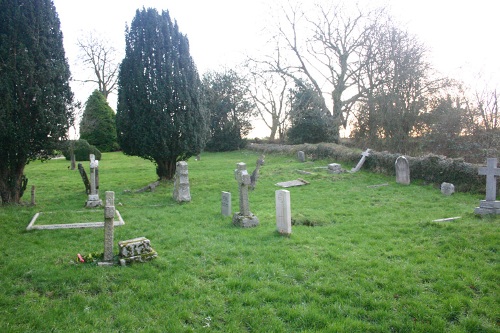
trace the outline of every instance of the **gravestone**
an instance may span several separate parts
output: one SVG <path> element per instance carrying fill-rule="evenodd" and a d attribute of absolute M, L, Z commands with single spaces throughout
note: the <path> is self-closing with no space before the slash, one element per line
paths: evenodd
<path fill-rule="evenodd" d="M 305 155 L 304 151 L 298 151 L 297 153 L 297 157 L 300 163 L 301 162 L 305 162 Z"/>
<path fill-rule="evenodd" d="M 115 213 L 114 198 L 114 191 L 106 191 L 105 196 L 104 221 L 104 261 L 112 261 L 113 257 L 113 249 L 114 227 L 114 217 Z"/>
<path fill-rule="evenodd" d="M 445 182 L 444 181 L 441 185 L 440 190 L 441 188 L 441 193 L 448 196 L 453 194 L 455 191 L 455 187 L 453 184 Z"/>
<path fill-rule="evenodd" d="M 86 207 L 90 207 L 91 208 L 95 207 L 102 206 L 102 201 L 99 197 L 98 188 L 98 176 L 96 176 L 98 173 L 97 168 L 98 170 L 98 160 L 95 159 L 95 155 L 94 154 L 90 154 L 90 194 L 88 195 L 88 199 L 86 203 Z"/>
<path fill-rule="evenodd" d="M 36 201 L 35 197 L 36 187 L 33 185 L 31 188 L 31 204 L 32 206 L 36 205 Z"/>
<path fill-rule="evenodd" d="M 78 169 L 85 187 L 85 192 L 87 195 L 90 194 L 90 183 L 87 175 L 81 163 L 78 163 Z"/>
<path fill-rule="evenodd" d="M 223 190 L 221 197 L 221 212 L 223 216 L 230 216 L 232 215 L 231 198 L 231 193 L 229 192 L 224 192 Z"/>
<path fill-rule="evenodd" d="M 158 256 L 157 252 L 152 248 L 150 244 L 150 240 L 144 237 L 140 237 L 132 239 L 118 242 L 119 249 L 120 263 L 123 267 L 126 263 L 139 262 L 144 262 L 152 260 Z"/>
<path fill-rule="evenodd" d="M 290 196 L 290 192 L 286 190 L 275 190 L 276 210 L 276 224 L 277 230 L 280 234 L 285 235 L 290 235 L 292 231 L 291 228 L 291 217 Z"/>
<path fill-rule="evenodd" d="M 478 168 L 478 174 L 486 176 L 486 196 L 485 200 L 480 200 L 480 206 L 475 208 L 474 212 L 481 215 L 490 214 L 500 214 L 500 201 L 496 200 L 496 197 L 497 177 L 500 176 L 500 168 L 497 167 L 497 158 L 487 158 L 487 166 Z"/>
<path fill-rule="evenodd" d="M 405 185 L 409 185 L 410 183 L 410 170 L 408 160 L 403 156 L 399 156 L 396 160 L 395 164 L 396 172 L 396 182 Z"/>
<path fill-rule="evenodd" d="M 249 203 L 248 191 L 251 184 L 250 176 L 246 169 L 246 164 L 242 162 L 237 163 L 237 168 L 234 172 L 235 174 L 235 178 L 238 184 L 239 190 L 239 207 L 240 211 L 235 213 L 233 216 L 233 224 L 242 227 L 254 227 L 259 224 L 259 220 L 255 215 L 250 212 Z"/>
<path fill-rule="evenodd" d="M 342 173 L 342 169 L 340 164 L 336 163 L 330 163 L 332 164 L 328 164 L 327 170 L 328 168 L 328 173 L 330 173 L 337 174 Z"/>
<path fill-rule="evenodd" d="M 351 169 L 351 172 L 356 172 L 360 170 L 360 169 L 363 165 L 366 159 L 370 154 L 371 149 L 368 149 L 362 153 L 362 156 L 360 160 L 357 164 L 356 167 Z"/>
<path fill-rule="evenodd" d="M 174 185 L 173 198 L 178 202 L 187 202 L 191 201 L 190 188 L 188 173 L 188 166 L 187 162 L 183 161 L 179 161 L 176 165 L 176 169 Z"/>
<path fill-rule="evenodd" d="M 71 170 L 75 170 L 75 166 L 76 162 L 75 155 L 73 152 L 71 152 L 70 157 L 71 162 L 70 163 L 70 168 Z"/>
<path fill-rule="evenodd" d="M 251 190 L 254 190 L 259 176 L 259 171 L 261 166 L 264 165 L 265 161 L 264 160 L 265 156 L 264 155 L 260 155 L 262 156 L 256 161 L 256 167 L 252 173 L 250 177 L 251 182 L 250 187 Z"/>

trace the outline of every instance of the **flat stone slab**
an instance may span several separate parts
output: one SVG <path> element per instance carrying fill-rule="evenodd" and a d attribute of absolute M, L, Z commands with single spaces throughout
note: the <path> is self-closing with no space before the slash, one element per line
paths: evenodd
<path fill-rule="evenodd" d="M 299 179 L 283 182 L 277 183 L 274 185 L 279 186 L 285 188 L 299 186 L 307 185 L 310 184 L 310 183 L 304 180 L 299 178 Z"/>
<path fill-rule="evenodd" d="M 104 222 L 85 222 L 81 223 L 61 224 L 39 225 L 35 225 L 35 223 L 38 218 L 43 212 L 37 212 L 34 216 L 25 230 L 43 230 L 66 229 L 90 228 L 104 228 Z M 118 219 L 114 221 L 114 226 L 120 226 L 125 224 L 124 220 L 118 210 L 116 210 L 116 215 Z"/>

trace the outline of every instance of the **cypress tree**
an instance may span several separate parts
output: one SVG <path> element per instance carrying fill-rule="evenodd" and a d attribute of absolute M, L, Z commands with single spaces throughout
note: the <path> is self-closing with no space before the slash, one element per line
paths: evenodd
<path fill-rule="evenodd" d="M 2 203 L 19 203 L 27 182 L 23 173 L 26 164 L 38 158 L 47 159 L 60 139 L 64 138 L 73 120 L 73 110 L 72 106 L 73 96 L 69 86 L 70 73 L 63 46 L 63 38 L 56 10 L 51 0 L 1 0 L 0 5 L 0 179 L 0 194 Z"/>
<path fill-rule="evenodd" d="M 126 44 L 125 57 L 120 66 L 118 90 L 118 103 L 116 119 L 118 142 L 124 153 L 140 157 L 154 161 L 157 167 L 157 174 L 160 179 L 171 179 L 175 173 L 176 161 L 185 160 L 201 151 L 204 145 L 206 128 L 205 115 L 201 101 L 201 84 L 196 67 L 190 55 L 188 38 L 180 32 L 177 23 L 173 23 L 167 10 L 159 14 L 154 8 L 137 10 L 130 27 L 126 31 Z"/>

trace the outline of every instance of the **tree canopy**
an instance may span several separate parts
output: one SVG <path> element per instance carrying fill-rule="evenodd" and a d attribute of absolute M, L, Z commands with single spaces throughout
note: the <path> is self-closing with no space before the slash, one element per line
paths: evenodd
<path fill-rule="evenodd" d="M 177 161 L 185 160 L 203 150 L 206 137 L 206 118 L 201 99 L 201 82 L 195 65 L 190 55 L 188 38 L 180 32 L 177 23 L 172 21 L 168 11 L 164 11 L 160 14 L 153 8 L 137 10 L 130 27 L 126 29 L 126 44 L 125 57 L 120 65 L 118 91 L 118 103 L 116 120 L 118 141 L 124 153 L 155 161 L 157 168 L 157 173 L 160 179 L 172 179 Z"/>
<path fill-rule="evenodd" d="M 26 163 L 39 158 L 48 158 L 58 141 L 66 136 L 67 131 L 74 120 L 72 104 L 74 98 L 69 85 L 70 73 L 63 46 L 63 38 L 60 28 L 60 22 L 54 6 L 51 0 L 1 0 L 0 5 L 0 172 L 0 192 L 2 203 L 18 203 L 26 185 L 26 179 L 23 174 Z"/>

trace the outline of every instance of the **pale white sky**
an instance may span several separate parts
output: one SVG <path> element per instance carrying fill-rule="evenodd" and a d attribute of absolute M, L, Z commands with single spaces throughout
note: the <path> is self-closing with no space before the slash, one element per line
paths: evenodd
<path fill-rule="evenodd" d="M 177 20 L 180 31 L 189 37 L 191 53 L 201 75 L 208 70 L 217 70 L 225 66 L 229 68 L 236 66 L 242 62 L 246 55 L 257 55 L 266 38 L 265 26 L 272 25 L 270 8 L 285 0 L 141 0 L 53 0 L 60 19 L 66 53 L 74 79 L 85 79 L 88 75 L 83 72 L 78 60 L 78 50 L 76 40 L 90 31 L 94 31 L 104 36 L 115 46 L 122 57 L 124 52 L 124 37 L 125 23 L 130 24 L 138 8 L 153 7 L 170 11 L 171 18 Z M 398 21 L 427 46 L 430 52 L 430 59 L 436 69 L 449 77 L 460 79 L 471 85 L 479 72 L 496 87 L 500 81 L 500 45 L 499 40 L 500 0 L 359 0 L 358 3 L 372 6 L 376 4 L 387 5 L 392 15 Z M 93 90 L 98 87 L 74 82 L 72 88 L 77 99 L 84 103 Z M 110 97 L 110 105 L 116 110 L 116 97 Z M 311 0 L 303 0 L 305 4 Z"/>

